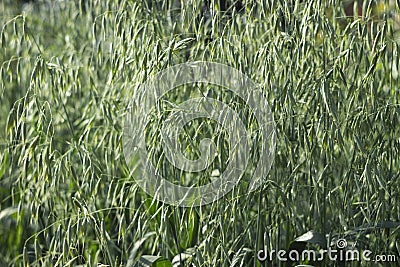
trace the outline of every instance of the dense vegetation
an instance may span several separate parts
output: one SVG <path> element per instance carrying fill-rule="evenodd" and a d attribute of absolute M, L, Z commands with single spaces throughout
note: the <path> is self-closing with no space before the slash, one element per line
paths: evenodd
<path fill-rule="evenodd" d="M 0 3 L 1 37 L 0 64 L 0 265 L 63 266 L 132 265 L 142 255 L 160 255 L 181 266 L 272 266 L 270 262 L 261 263 L 256 256 L 259 249 L 288 249 L 297 237 L 311 230 L 327 238 L 329 246 L 342 237 L 360 250 L 369 249 L 375 253 L 400 255 L 400 68 L 399 1 L 381 1 L 343 2 L 334 0 L 274 1 L 181 1 L 145 1 L 123 0 L 63 1 L 37 1 L 24 4 L 6 0 Z M 122 143 L 122 129 L 128 101 L 142 82 L 159 71 L 176 64 L 196 60 L 215 61 L 237 68 L 259 84 L 268 99 L 275 118 L 277 139 L 275 158 L 271 170 L 262 187 L 250 193 L 239 187 L 215 203 L 201 207 L 187 208 L 176 207 L 157 202 L 137 185 L 124 161 Z M 372 266 L 397 266 L 393 263 L 368 263 Z M 309 239 L 309 247 L 322 245 Z M 327 266 L 343 263 L 324 261 Z M 286 263 L 274 261 L 273 266 Z M 205 126 L 216 127 L 211 121 Z M 221 148 L 220 153 L 230 154 Z"/>

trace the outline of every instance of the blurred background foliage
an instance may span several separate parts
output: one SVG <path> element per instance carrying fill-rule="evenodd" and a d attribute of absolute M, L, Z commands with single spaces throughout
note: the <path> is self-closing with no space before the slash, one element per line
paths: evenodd
<path fill-rule="evenodd" d="M 358 248 L 399 256 L 400 177 L 399 36 L 399 3 L 395 1 L 249 1 L 136 1 L 132 0 L 54 1 L 19 1 L 3 0 L 0 5 L 1 33 L 0 82 L 0 265 L 61 266 L 133 265 L 142 254 L 160 255 L 171 260 L 175 266 L 283 266 L 283 262 L 261 263 L 254 257 L 259 249 L 287 249 L 295 238 L 312 229 L 328 237 L 328 245 L 342 236 Z M 124 161 L 121 143 L 123 120 L 128 101 L 141 83 L 158 71 L 175 64 L 195 60 L 217 61 L 239 69 L 260 85 L 271 104 L 277 126 L 277 149 L 272 169 L 261 189 L 251 194 L 239 187 L 226 197 L 208 206 L 186 209 L 166 205 L 157 202 L 137 187 Z M 342 263 L 309 263 L 329 266 Z M 397 262 L 381 266 L 397 266 Z"/>

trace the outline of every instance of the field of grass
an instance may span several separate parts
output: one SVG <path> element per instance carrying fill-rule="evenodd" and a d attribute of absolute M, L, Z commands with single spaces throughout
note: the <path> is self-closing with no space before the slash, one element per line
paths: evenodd
<path fill-rule="evenodd" d="M 177 266 L 293 266 L 301 262 L 263 261 L 257 260 L 257 252 L 304 247 L 310 248 L 333 247 L 338 239 L 346 239 L 349 247 L 397 257 L 396 262 L 343 262 L 339 261 L 303 262 L 312 266 L 399 266 L 400 248 L 400 1 L 374 1 L 344 2 L 335 0 L 273 1 L 242 1 L 227 11 L 221 10 L 221 1 L 182 0 L 181 8 L 169 1 L 103 0 L 83 1 L 39 0 L 24 4 L 10 0 L 3 0 L 0 5 L 0 266 L 134 266 L 143 255 L 163 256 Z M 165 204 L 148 195 L 138 186 L 125 161 L 122 142 L 124 120 L 129 102 L 141 84 L 158 72 L 179 63 L 198 60 L 222 63 L 240 70 L 257 83 L 268 100 L 276 125 L 276 150 L 271 170 L 260 188 L 252 192 L 247 192 L 245 181 L 214 203 L 200 207 L 184 208 Z M 212 133 L 219 126 L 210 120 L 199 120 L 188 126 L 184 144 L 196 158 L 198 139 L 193 137 L 194 132 L 203 131 L 200 137 L 220 135 L 217 149 L 221 166 L 230 153 L 226 143 L 228 138 L 224 132 Z M 199 90 L 224 101 L 238 101 L 221 88 L 217 89 L 199 85 Z M 155 158 L 163 158 L 157 133 L 147 139 L 147 146 L 155 151 Z M 190 95 L 178 89 L 164 99 L 169 103 L 179 102 Z M 162 121 L 167 111 L 154 111 L 154 121 Z M 295 239 L 312 230 L 312 238 Z M 148 125 L 149 132 L 156 132 L 158 126 Z M 208 182 L 206 173 L 197 183 Z M 246 108 L 240 102 L 237 109 Z M 158 108 L 169 108 L 161 103 Z"/>

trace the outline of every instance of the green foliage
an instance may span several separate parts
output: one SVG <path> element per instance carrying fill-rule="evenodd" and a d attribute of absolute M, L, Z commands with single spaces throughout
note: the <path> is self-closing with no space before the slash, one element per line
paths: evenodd
<path fill-rule="evenodd" d="M 348 15 L 341 1 L 328 0 L 284 1 L 242 1 L 243 8 L 222 12 L 214 0 L 207 12 L 199 0 L 183 1 L 180 10 L 172 10 L 167 1 L 99 0 L 87 1 L 38 1 L 18 6 L 7 0 L 0 3 L 0 103 L 0 266 L 123 266 L 137 261 L 142 255 L 160 255 L 179 266 L 259 266 L 256 256 L 258 250 L 288 248 L 293 240 L 311 229 L 334 238 L 343 237 L 374 252 L 400 255 L 399 227 L 382 227 L 400 222 L 400 78 L 399 5 L 391 1 L 362 1 L 361 14 Z M 185 209 L 159 203 L 139 189 L 124 161 L 121 141 L 123 121 L 129 100 L 143 81 L 168 66 L 195 60 L 217 61 L 239 69 L 259 84 L 269 101 L 276 121 L 277 143 L 275 160 L 262 188 L 250 194 L 240 186 L 227 196 L 208 206 Z M 199 137 L 208 136 L 217 126 L 210 122 L 198 122 L 197 126 L 205 131 Z M 167 100 L 177 103 L 189 95 L 176 93 Z M 229 156 L 229 149 L 219 149 L 221 163 Z M 154 139 L 147 144 L 155 149 L 161 145 Z M 194 157 L 197 152 L 195 144 L 189 146 Z M 223 101 L 230 97 L 222 93 L 218 96 Z M 159 120 L 163 115 L 155 113 Z"/>
<path fill-rule="evenodd" d="M 145 255 L 140 258 L 135 266 L 140 267 L 172 267 L 172 266 L 171 262 L 159 256 L 153 256 Z"/>

